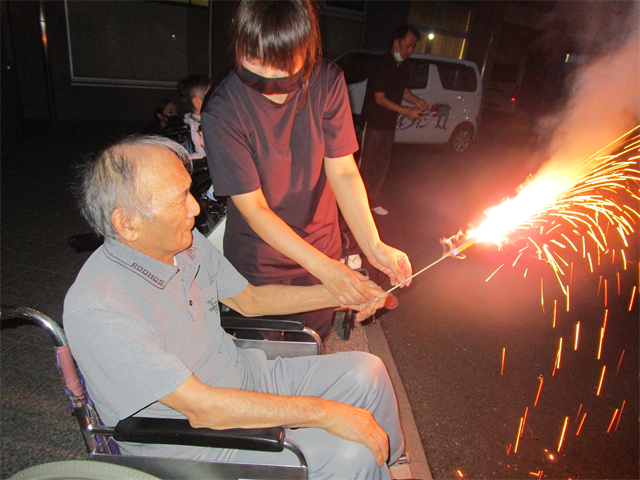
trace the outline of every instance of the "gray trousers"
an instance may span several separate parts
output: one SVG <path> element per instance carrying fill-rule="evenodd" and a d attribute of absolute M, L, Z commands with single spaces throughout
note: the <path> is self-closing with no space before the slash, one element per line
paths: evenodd
<path fill-rule="evenodd" d="M 369 410 L 379 424 L 389 436 L 390 452 L 389 464 L 393 464 L 404 451 L 404 443 L 394 391 L 384 365 L 378 357 L 364 352 L 344 352 L 329 355 L 269 360 L 269 371 L 264 372 L 261 379 L 260 391 L 273 394 L 315 396 L 344 403 Z M 287 437 L 299 445 L 308 461 L 311 479 L 360 479 L 367 480 L 390 479 L 388 466 L 378 467 L 370 450 L 363 445 L 336 437 L 319 428 L 301 428 L 286 431 Z M 234 450 L 202 449 L 202 459 L 251 463 L 298 465 L 298 459 L 290 452 L 272 453 Z"/>
<path fill-rule="evenodd" d="M 360 172 L 367 191 L 370 206 L 374 208 L 381 205 L 381 193 L 384 182 L 386 178 L 391 158 L 395 135 L 395 130 L 380 130 L 372 129 L 366 126 L 364 132 L 362 151 L 360 163 Z"/>

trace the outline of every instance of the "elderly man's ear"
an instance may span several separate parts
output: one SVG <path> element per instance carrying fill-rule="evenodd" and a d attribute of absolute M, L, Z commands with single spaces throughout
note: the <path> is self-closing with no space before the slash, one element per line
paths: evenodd
<path fill-rule="evenodd" d="M 117 208 L 113 210 L 110 218 L 113 226 L 121 238 L 128 242 L 133 242 L 139 237 L 138 228 L 139 220 L 137 215 L 131 215 L 121 208 Z"/>

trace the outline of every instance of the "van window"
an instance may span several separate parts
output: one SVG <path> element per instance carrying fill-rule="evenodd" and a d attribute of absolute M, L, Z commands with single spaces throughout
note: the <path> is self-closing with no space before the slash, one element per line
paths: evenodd
<path fill-rule="evenodd" d="M 477 80 L 475 70 L 471 67 L 465 65 L 439 61 L 434 62 L 437 65 L 442 86 L 446 90 L 450 90 L 468 92 L 475 92 L 477 89 Z"/>
<path fill-rule="evenodd" d="M 409 89 L 421 89 L 426 88 L 428 82 L 429 68 L 430 62 L 413 59 L 409 59 L 408 62 L 410 70 L 410 74 Z"/>

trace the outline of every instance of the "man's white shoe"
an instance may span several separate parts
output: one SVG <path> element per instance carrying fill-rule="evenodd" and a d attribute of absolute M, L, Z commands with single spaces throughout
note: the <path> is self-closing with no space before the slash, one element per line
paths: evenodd
<path fill-rule="evenodd" d="M 386 215 L 389 213 L 388 210 L 387 210 L 381 206 L 378 206 L 371 209 L 374 213 L 375 213 L 382 216 Z"/>

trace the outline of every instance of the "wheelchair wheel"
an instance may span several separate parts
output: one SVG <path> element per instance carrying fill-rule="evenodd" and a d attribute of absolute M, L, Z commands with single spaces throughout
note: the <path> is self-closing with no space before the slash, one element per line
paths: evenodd
<path fill-rule="evenodd" d="M 344 341 L 348 341 L 350 337 L 351 332 L 354 326 L 354 310 L 348 309 L 345 313 L 343 321 L 343 337 Z"/>
<path fill-rule="evenodd" d="M 71 479 L 78 480 L 160 480 L 156 477 L 140 471 L 119 465 L 94 461 L 79 461 L 68 461 L 54 462 L 35 466 L 19 472 L 12 476 L 9 480 L 67 480 Z"/>
<path fill-rule="evenodd" d="M 211 180 L 207 170 L 206 174 L 201 174 L 193 177 L 192 182 L 191 193 L 198 202 L 200 206 L 200 213 L 195 220 L 195 226 L 205 237 L 223 217 L 226 213 L 226 199 L 213 200 L 207 193 L 211 186 Z"/>

